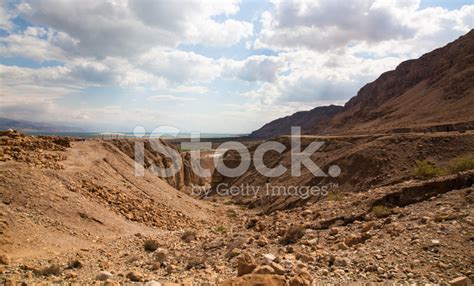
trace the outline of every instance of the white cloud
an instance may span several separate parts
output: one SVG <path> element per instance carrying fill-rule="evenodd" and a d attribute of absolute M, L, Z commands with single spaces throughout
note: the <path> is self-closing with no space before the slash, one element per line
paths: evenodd
<path fill-rule="evenodd" d="M 246 59 L 240 69 L 237 73 L 237 78 L 247 81 L 256 81 L 271 82 L 275 81 L 279 72 L 283 69 L 286 64 L 277 57 L 257 56 L 253 56 Z"/>
<path fill-rule="evenodd" d="M 0 0 L 0 29 L 7 30 L 7 31 L 11 29 L 12 27 L 12 25 L 10 21 L 13 16 L 13 15 L 10 10 L 9 12 L 7 5 L 8 5 L 8 2 L 5 0 Z"/>
<path fill-rule="evenodd" d="M 338 1 L 321 0 L 319 1 L 291 1 L 275 2 L 273 9 L 263 13 L 261 21 L 263 26 L 254 44 L 254 48 L 267 48 L 278 50 L 310 49 L 322 52 L 343 47 L 357 45 L 364 45 L 369 52 L 371 46 L 382 45 L 393 47 L 398 43 L 410 42 L 412 49 L 418 49 L 419 45 L 430 41 L 438 44 L 453 40 L 473 27 L 473 6 L 465 6 L 457 10 L 450 11 L 442 8 L 433 8 L 419 9 L 419 0 L 394 1 L 386 0 L 367 1 L 361 0 L 345 4 Z"/>
<path fill-rule="evenodd" d="M 265 12 L 262 16 L 262 29 L 255 45 L 258 48 L 264 47 L 280 49 L 305 48 L 322 51 L 344 46 L 353 41 L 377 42 L 389 39 L 410 37 L 414 33 L 413 29 L 400 20 L 399 15 L 381 5 L 372 5 L 373 1 L 360 0 L 349 3 L 327 0 L 319 1 L 289 1 L 275 2 L 274 10 Z M 406 5 L 398 8 L 403 10 Z"/>
<path fill-rule="evenodd" d="M 208 92 L 209 90 L 207 87 L 203 86 L 187 86 L 181 85 L 183 86 L 178 86 L 175 88 L 170 89 L 174 92 L 179 93 L 187 93 L 200 94 L 204 94 Z"/>
<path fill-rule="evenodd" d="M 252 23 L 242 20 L 242 16 L 249 18 L 246 12 L 239 14 L 239 1 L 202 1 L 171 2 L 162 0 L 58 1 L 40 0 L 17 3 L 0 0 L 0 27 L 5 33 L 0 38 L 0 57 L 29 59 L 36 64 L 52 60 L 59 62 L 57 66 L 34 68 L 0 65 L 0 110 L 3 114 L 31 119 L 52 120 L 68 116 L 74 120 L 89 122 L 111 121 L 118 125 L 138 123 L 138 121 L 189 124 L 194 128 L 202 126 L 207 129 L 236 130 L 252 129 L 276 117 L 324 104 L 341 104 L 356 93 L 360 87 L 383 72 L 395 68 L 401 61 L 418 56 L 451 41 L 472 28 L 474 21 L 474 5 L 449 10 L 438 7 L 420 9 L 419 0 L 359 0 L 349 3 L 326 0 L 315 1 L 277 2 L 254 21 L 261 21 L 261 30 L 255 32 Z M 103 108 L 95 107 L 97 103 L 92 95 L 83 101 L 96 102 L 76 109 L 61 106 L 70 94 L 87 96 L 85 90 L 90 87 L 121 88 L 131 92 L 130 101 L 109 104 Z M 182 107 L 192 105 L 193 109 L 182 113 L 160 108 L 174 105 Z M 17 15 L 33 25 L 26 27 L 11 22 Z M 232 54 L 240 60 L 208 56 L 214 51 L 225 55 Z M 245 51 L 241 45 L 234 45 L 245 40 Z M 265 48 L 273 51 L 254 50 Z"/>
<path fill-rule="evenodd" d="M 321 104 L 342 103 L 349 98 L 355 95 L 358 89 L 369 81 L 373 80 L 382 72 L 395 68 L 402 59 L 395 57 L 388 57 L 381 59 L 367 59 L 359 58 L 351 54 L 348 49 L 344 49 L 331 52 L 321 53 L 313 51 L 305 50 L 281 53 L 276 57 L 273 60 L 282 64 L 287 64 L 281 73 L 277 73 L 274 80 L 263 83 L 258 89 L 243 93 L 244 97 L 257 98 L 266 104 L 275 104 L 285 102 L 303 102 L 315 104 Z"/>
<path fill-rule="evenodd" d="M 147 100 L 152 101 L 193 101 L 197 98 L 180 96 L 168 95 L 154 95 L 156 96 L 151 96 L 147 97 Z"/>
<path fill-rule="evenodd" d="M 102 58 L 108 56 L 128 57 L 145 52 L 151 48 L 158 46 L 172 48 L 181 43 L 200 43 L 208 45 L 230 46 L 251 35 L 253 28 L 251 23 L 229 19 L 222 22 L 215 21 L 212 17 L 219 15 L 230 15 L 236 13 L 239 7 L 237 1 L 222 2 L 218 1 L 205 2 L 191 1 L 182 2 L 156 1 L 133 1 L 119 0 L 106 2 L 93 0 L 77 1 L 55 1 L 39 0 L 22 4 L 21 14 L 34 24 L 47 26 L 55 31 L 61 32 L 74 39 L 76 45 L 72 47 L 63 47 L 66 53 L 76 56 Z"/>
<path fill-rule="evenodd" d="M 171 50 L 153 49 L 148 52 L 140 56 L 137 61 L 137 66 L 146 71 L 155 75 L 167 78 L 168 80 L 179 83 L 188 82 L 204 82 L 209 81 L 219 76 L 221 69 L 220 64 L 214 60 L 192 52 L 187 52 L 176 50 Z"/>

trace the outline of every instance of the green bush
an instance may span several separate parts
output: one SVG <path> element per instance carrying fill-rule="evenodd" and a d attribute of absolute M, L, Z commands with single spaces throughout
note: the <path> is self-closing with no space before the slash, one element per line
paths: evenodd
<path fill-rule="evenodd" d="M 149 252 L 153 252 L 160 247 L 158 241 L 154 240 L 146 240 L 144 243 L 144 247 L 145 251 Z"/>
<path fill-rule="evenodd" d="M 391 210 L 390 208 L 383 205 L 377 205 L 372 208 L 372 213 L 373 213 L 375 217 L 380 218 L 386 217 L 390 215 L 391 214 Z"/>
<path fill-rule="evenodd" d="M 447 168 L 449 173 L 452 174 L 468 170 L 474 169 L 474 156 L 467 156 L 465 157 L 460 157 L 455 159 L 451 162 L 450 163 Z"/>
<path fill-rule="evenodd" d="M 445 170 L 426 160 L 416 160 L 416 165 L 413 171 L 413 175 L 416 177 L 423 178 L 431 178 L 439 176 L 445 174 Z"/>
<path fill-rule="evenodd" d="M 188 243 L 192 241 L 193 240 L 195 240 L 197 235 L 196 231 L 192 230 L 187 230 L 181 235 L 181 239 L 186 242 Z"/>
<path fill-rule="evenodd" d="M 342 201 L 344 197 L 342 193 L 338 192 L 329 192 L 327 195 L 327 200 L 330 201 Z"/>

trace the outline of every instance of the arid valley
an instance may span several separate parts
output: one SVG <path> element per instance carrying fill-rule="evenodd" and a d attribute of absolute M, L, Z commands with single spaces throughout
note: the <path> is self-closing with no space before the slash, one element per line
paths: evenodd
<path fill-rule="evenodd" d="M 402 62 L 366 84 L 343 105 L 333 104 L 313 106 L 284 117 L 273 116 L 273 120 L 246 135 L 204 137 L 198 142 L 188 137 L 153 137 L 142 127 L 127 135 L 120 133 L 100 133 L 86 137 L 78 131 L 74 134 L 53 134 L 67 125 L 58 119 L 55 128 L 41 123 L 1 118 L 0 130 L 0 285 L 15 285 L 273 285 L 304 286 L 308 285 L 369 283 L 452 285 L 473 285 L 474 275 L 474 29 L 420 57 Z M 176 110 L 199 100 L 178 99 Z M 180 167 L 168 176 L 162 170 L 172 170 L 177 161 Z M 153 99 L 177 100 L 174 94 Z M 238 121 L 244 124 L 245 115 L 238 113 Z M 214 121 L 223 121 L 215 114 L 209 113 Z M 195 170 L 209 170 L 203 177 Z M 79 100 L 71 105 L 82 106 Z M 7 87 L 7 79 L 1 85 Z"/>

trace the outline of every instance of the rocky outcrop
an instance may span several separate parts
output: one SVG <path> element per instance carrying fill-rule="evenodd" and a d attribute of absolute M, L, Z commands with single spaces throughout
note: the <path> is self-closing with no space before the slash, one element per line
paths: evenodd
<path fill-rule="evenodd" d="M 204 185 L 207 179 L 196 175 L 192 170 L 192 161 L 188 152 L 180 152 L 180 155 L 182 159 L 182 167 L 175 175 L 168 177 L 162 177 L 166 182 L 180 191 L 191 184 L 198 185 Z M 147 169 L 151 166 L 154 165 L 161 168 L 165 168 L 170 167 L 172 163 L 170 158 L 154 150 L 150 140 L 143 140 L 145 153 L 144 154 L 144 164 Z M 137 139 L 130 140 L 128 139 L 111 139 L 112 144 L 119 148 L 121 151 L 134 160 L 135 160 L 135 143 Z M 160 144 L 169 148 L 171 148 L 179 152 L 176 147 L 173 145 L 161 139 L 159 139 Z"/>

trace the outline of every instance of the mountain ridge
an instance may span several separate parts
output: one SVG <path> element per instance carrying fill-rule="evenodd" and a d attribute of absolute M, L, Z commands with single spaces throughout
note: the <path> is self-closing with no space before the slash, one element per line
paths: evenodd
<path fill-rule="evenodd" d="M 474 29 L 449 44 L 423 55 L 417 59 L 413 59 L 402 62 L 393 70 L 382 73 L 376 80 L 365 85 L 338 111 L 321 119 L 310 115 L 315 109 L 322 110 L 330 106 L 321 106 L 308 111 L 298 112 L 292 115 L 274 120 L 251 133 L 251 137 L 272 137 L 289 134 L 289 126 L 302 126 L 302 133 L 309 134 L 334 134 L 351 133 L 390 132 L 399 130 L 412 131 L 440 131 L 452 129 L 474 129 L 474 84 L 470 79 L 474 78 Z M 302 125 L 295 119 L 305 117 L 307 121 Z"/>
<path fill-rule="evenodd" d="M 24 132 L 38 131 L 51 132 L 81 132 L 85 130 L 79 127 L 56 125 L 57 124 L 52 124 L 23 120 L 7 119 L 9 118 L 0 117 L 0 130 L 15 129 Z"/>

